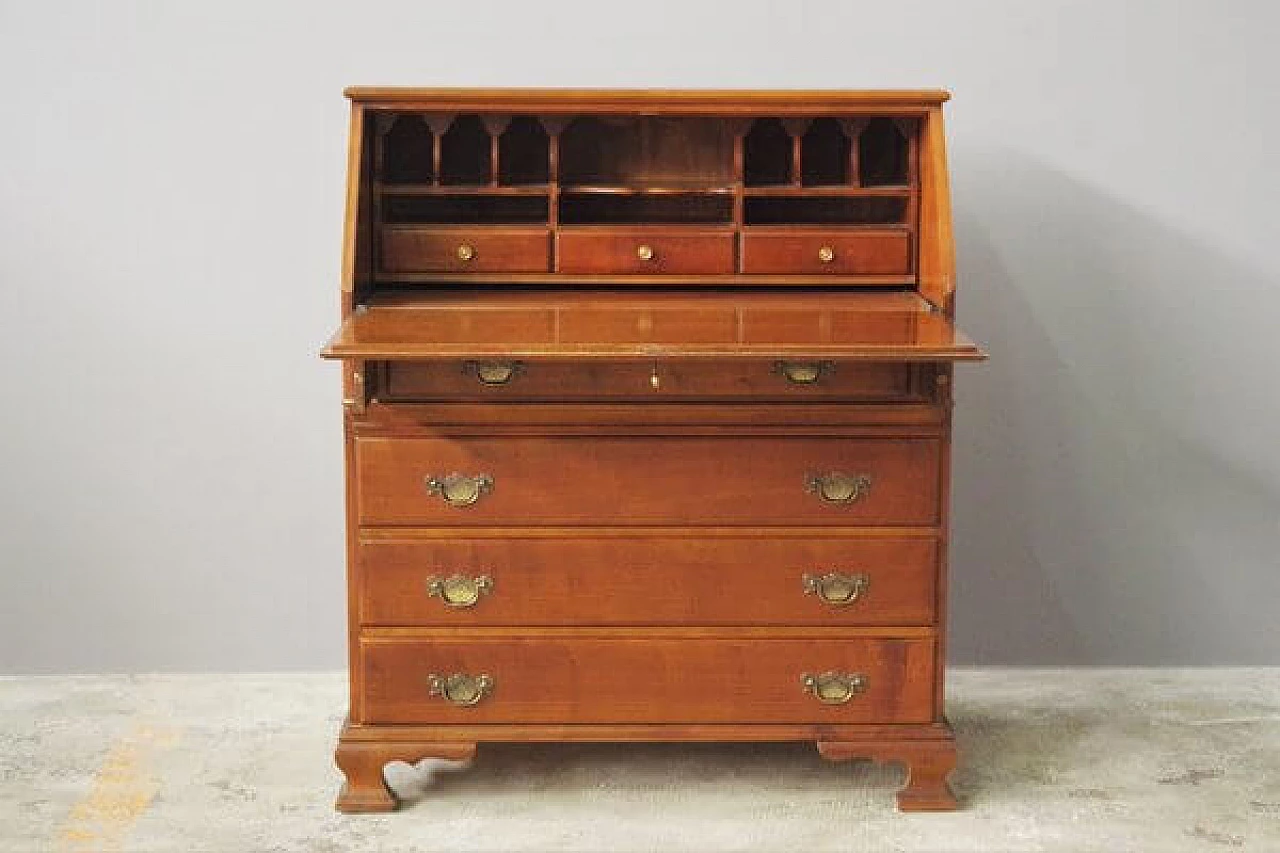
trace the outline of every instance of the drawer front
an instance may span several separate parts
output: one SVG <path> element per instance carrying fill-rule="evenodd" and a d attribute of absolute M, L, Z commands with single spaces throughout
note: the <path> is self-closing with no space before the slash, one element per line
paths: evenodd
<path fill-rule="evenodd" d="M 734 272 L 734 236 L 733 232 L 691 229 L 602 229 L 576 230 L 565 228 L 558 233 L 557 251 L 559 271 L 565 273 L 598 274 L 728 274 Z"/>
<path fill-rule="evenodd" d="M 908 232 L 884 230 L 843 233 L 828 231 L 793 231 L 766 233 L 743 233 L 743 272 L 749 274 L 844 275 L 905 275 L 911 272 L 911 241 Z"/>
<path fill-rule="evenodd" d="M 387 362 L 378 396 L 384 402 L 509 400 L 513 401 L 719 398 L 769 401 L 834 400 L 901 401 L 919 399 L 913 388 L 913 367 L 902 363 L 837 362 L 826 360 L 716 360 L 676 359 L 657 361 L 613 361 L 507 360 L 497 361 L 455 360 Z"/>
<path fill-rule="evenodd" d="M 456 633 L 428 638 L 366 638 L 360 645 L 364 678 L 364 722 L 398 724 L 537 723 L 928 723 L 933 717 L 934 644 L 932 638 L 759 638 L 549 636 L 518 638 Z M 811 690 L 820 688 L 829 703 L 816 699 Z M 805 676 L 815 676 L 812 688 L 804 683 Z M 487 686 L 476 682 L 480 675 L 488 678 Z M 452 674 L 469 677 L 446 682 Z M 838 677 L 815 680 L 830 672 Z"/>
<path fill-rule="evenodd" d="M 385 226 L 381 232 L 381 265 L 384 272 L 548 272 L 550 268 L 550 237 L 546 229 L 526 228 L 436 228 L 421 226 Z"/>
<path fill-rule="evenodd" d="M 366 626 L 500 625 L 929 625 L 935 618 L 937 549 L 933 538 L 789 538 L 701 537 L 692 531 L 688 538 L 643 536 L 544 538 L 517 533 L 501 538 L 438 538 L 366 539 L 358 545 L 360 622 Z"/>
<path fill-rule="evenodd" d="M 360 438 L 356 440 L 358 512 L 361 524 L 467 525 L 472 524 L 685 524 L 710 523 L 745 525 L 934 524 L 938 517 L 940 445 L 935 439 L 584 437 L 452 438 Z"/>

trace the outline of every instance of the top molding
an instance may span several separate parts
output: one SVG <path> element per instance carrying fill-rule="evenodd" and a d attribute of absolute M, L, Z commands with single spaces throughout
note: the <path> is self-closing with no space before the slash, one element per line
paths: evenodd
<path fill-rule="evenodd" d="M 343 94 L 354 102 L 373 106 L 457 111 L 504 110 L 534 112 L 618 112 L 652 114 L 688 114 L 729 115 L 740 113 L 807 114 L 863 110 L 919 112 L 947 101 L 951 94 L 944 90 L 676 90 L 654 89 L 488 89 L 462 88 L 361 87 L 348 87 Z"/>

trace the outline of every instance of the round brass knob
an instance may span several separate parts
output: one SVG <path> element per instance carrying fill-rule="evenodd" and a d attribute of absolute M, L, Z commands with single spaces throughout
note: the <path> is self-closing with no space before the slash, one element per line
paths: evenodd
<path fill-rule="evenodd" d="M 456 250 L 456 255 L 459 260 L 464 261 L 470 261 L 475 257 L 476 253 L 474 247 L 468 244 L 460 244 Z"/>
<path fill-rule="evenodd" d="M 639 260 L 646 261 L 651 261 L 654 257 L 654 251 L 652 247 L 646 244 L 642 244 L 636 248 L 636 255 Z"/>
<path fill-rule="evenodd" d="M 821 703 L 832 705 L 845 704 L 858 694 L 865 692 L 868 682 L 866 675 L 855 673 L 847 673 L 825 672 L 818 675 L 804 674 L 801 679 L 803 687 Z"/>
<path fill-rule="evenodd" d="M 445 676 L 434 674 L 428 675 L 429 695 L 438 696 L 455 705 L 462 706 L 472 706 L 477 704 L 491 692 L 493 685 L 493 678 L 486 674 L 475 676 L 463 673 L 456 673 Z"/>
<path fill-rule="evenodd" d="M 833 261 L 835 257 L 834 249 L 830 246 L 821 246 L 818 251 L 817 256 L 820 262 L 825 263 L 829 263 Z"/>

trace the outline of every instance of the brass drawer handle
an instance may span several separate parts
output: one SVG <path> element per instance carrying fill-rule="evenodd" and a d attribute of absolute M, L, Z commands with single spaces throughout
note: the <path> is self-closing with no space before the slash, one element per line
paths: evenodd
<path fill-rule="evenodd" d="M 852 503 L 866 496 L 872 484 L 872 476 L 865 474 L 852 475 L 836 472 L 822 474 L 807 474 L 805 480 L 805 490 L 817 494 L 822 500 L 832 503 Z"/>
<path fill-rule="evenodd" d="M 653 259 L 655 255 L 653 248 L 649 245 L 645 244 L 640 244 L 636 250 L 636 257 L 642 261 L 649 261 Z"/>
<path fill-rule="evenodd" d="M 823 245 L 819 248 L 817 254 L 818 259 L 822 264 L 831 263 L 835 258 L 835 252 L 832 246 Z"/>
<path fill-rule="evenodd" d="M 466 361 L 464 365 L 464 371 L 475 375 L 481 384 L 491 386 L 506 385 L 523 370 L 523 362 L 517 361 Z"/>
<path fill-rule="evenodd" d="M 428 675 L 429 695 L 438 696 L 457 706 L 475 706 L 493 691 L 494 679 L 487 674 L 473 675 L 462 673 L 455 673 L 445 676 L 434 674 Z"/>
<path fill-rule="evenodd" d="M 809 385 L 817 383 L 824 377 L 834 372 L 835 365 L 833 361 L 797 362 L 779 360 L 774 363 L 774 371 L 782 375 L 789 383 L 799 385 Z"/>
<path fill-rule="evenodd" d="M 865 692 L 868 686 L 868 677 L 859 673 L 849 673 L 825 672 L 818 675 L 806 674 L 802 675 L 801 682 L 805 689 L 821 703 L 831 705 L 845 704 L 857 695 Z"/>
<path fill-rule="evenodd" d="M 829 604 L 840 606 L 852 604 L 865 594 L 869 586 L 870 577 L 867 573 L 847 574 L 836 572 L 830 572 L 819 576 L 805 573 L 802 578 L 803 590 L 805 594 L 812 594 Z"/>
<path fill-rule="evenodd" d="M 456 257 L 461 261 L 467 262 L 473 260 L 476 255 L 476 250 L 472 245 L 463 243 L 456 247 Z"/>
<path fill-rule="evenodd" d="M 428 596 L 439 597 L 445 605 L 454 608 L 467 608 L 474 607 L 483 595 L 493 590 L 492 577 L 486 575 L 470 578 L 460 575 L 454 575 L 444 578 L 432 576 L 427 581 Z"/>
<path fill-rule="evenodd" d="M 428 475 L 423 479 L 427 494 L 441 496 L 445 502 L 453 506 L 464 507 L 473 505 L 485 494 L 492 491 L 494 482 L 492 477 L 486 474 L 471 476 L 453 473 L 442 478 L 434 475 Z"/>

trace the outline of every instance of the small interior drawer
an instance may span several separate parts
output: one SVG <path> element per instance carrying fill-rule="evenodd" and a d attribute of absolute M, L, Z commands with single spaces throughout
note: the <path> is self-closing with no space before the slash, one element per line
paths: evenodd
<path fill-rule="evenodd" d="M 548 230 L 539 228 L 447 228 L 424 226 L 392 225 L 382 227 L 380 253 L 382 271 L 390 273 L 417 272 L 548 272 L 550 268 L 550 239 Z"/>
<path fill-rule="evenodd" d="M 558 235 L 557 251 L 559 271 L 563 273 L 602 274 L 729 274 L 734 272 L 734 233 L 728 230 L 681 228 L 563 228 Z"/>
<path fill-rule="evenodd" d="M 743 235 L 742 263 L 744 274 L 847 275 L 907 275 L 912 267 L 910 234 L 904 230 L 863 230 L 842 232 L 828 229 L 762 231 L 747 229 Z"/>

